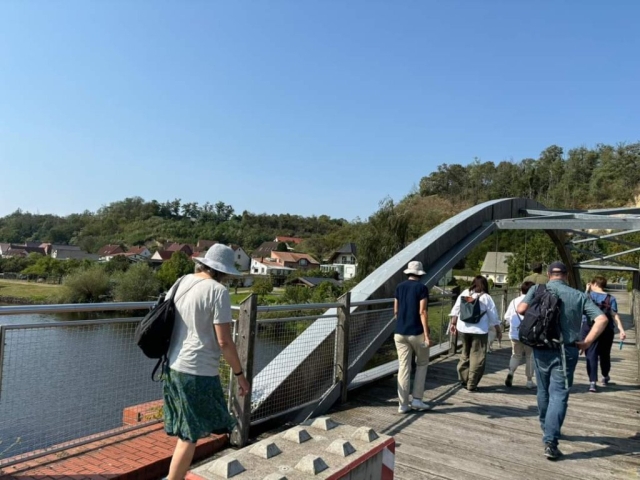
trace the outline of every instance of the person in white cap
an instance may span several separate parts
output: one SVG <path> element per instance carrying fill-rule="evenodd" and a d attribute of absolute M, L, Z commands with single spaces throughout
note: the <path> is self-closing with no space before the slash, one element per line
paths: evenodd
<path fill-rule="evenodd" d="M 394 313 L 397 319 L 394 338 L 399 362 L 398 379 L 399 413 L 408 413 L 411 409 L 426 410 L 430 409 L 430 405 L 423 402 L 426 377 L 429 361 L 429 347 L 433 345 L 429 332 L 427 307 L 428 303 L 428 289 L 420 280 L 425 273 L 421 261 L 411 261 L 404 272 L 409 278 L 396 287 L 394 306 Z M 413 355 L 416 359 L 416 368 L 411 403 L 409 399 L 411 365 Z"/>
<path fill-rule="evenodd" d="M 163 376 L 164 417 L 165 429 L 168 435 L 178 437 L 177 444 L 171 461 L 168 480 L 180 480 L 184 478 L 192 461 L 197 441 L 213 433 L 230 433 L 236 423 L 228 411 L 219 378 L 219 361 L 222 354 L 236 377 L 239 396 L 249 395 L 250 385 L 244 375 L 231 332 L 232 317 L 229 292 L 220 282 L 228 275 L 240 275 L 234 264 L 234 253 L 231 248 L 218 243 L 210 248 L 204 258 L 196 258 L 195 274 L 184 276 L 177 287 L 175 299 L 175 322 L 168 355 L 168 365 Z M 168 295 L 176 287 L 175 283 Z"/>

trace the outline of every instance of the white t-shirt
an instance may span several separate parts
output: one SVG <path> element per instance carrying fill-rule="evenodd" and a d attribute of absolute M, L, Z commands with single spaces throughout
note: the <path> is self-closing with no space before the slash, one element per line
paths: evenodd
<path fill-rule="evenodd" d="M 518 314 L 516 309 L 525 297 L 525 295 L 521 295 L 511 301 L 505 314 L 504 319 L 509 322 L 510 326 L 509 335 L 510 339 L 519 341 L 519 328 L 521 321 L 522 317 Z"/>
<path fill-rule="evenodd" d="M 481 334 L 488 334 L 489 328 L 500 324 L 499 317 L 494 302 L 489 294 L 470 293 L 466 288 L 457 299 L 455 304 L 450 313 L 449 316 L 458 318 L 456 325 L 457 330 L 462 333 Z M 480 297 L 481 309 L 487 313 L 483 315 L 478 323 L 474 324 L 464 322 L 459 319 L 461 297 L 472 296 L 474 299 Z"/>
<path fill-rule="evenodd" d="M 230 299 L 228 290 L 221 284 L 211 279 L 205 279 L 199 278 L 192 274 L 185 277 L 180 284 L 175 297 L 176 308 L 175 323 L 170 345 L 168 358 L 171 369 L 185 373 L 202 376 L 217 376 L 221 353 L 213 325 L 232 322 Z M 174 287 L 166 294 L 170 295 Z"/>

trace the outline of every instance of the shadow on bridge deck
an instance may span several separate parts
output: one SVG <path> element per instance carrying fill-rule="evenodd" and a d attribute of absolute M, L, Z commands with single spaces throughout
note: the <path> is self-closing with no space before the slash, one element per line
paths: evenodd
<path fill-rule="evenodd" d="M 537 413 L 535 391 L 525 389 L 524 365 L 518 369 L 511 390 L 504 386 L 510 352 L 504 340 L 503 347 L 488 356 L 487 370 L 477 392 L 469 392 L 456 386 L 456 358 L 446 358 L 432 364 L 429 369 L 425 399 L 434 403 L 434 410 L 422 413 L 397 414 L 396 377 L 386 379 L 351 393 L 349 401 L 330 414 L 335 420 L 352 425 L 366 425 L 396 438 L 396 479 L 522 479 L 533 480 L 554 478 L 583 479 L 590 478 L 607 479 L 638 478 L 640 470 L 640 389 L 636 379 L 638 371 L 634 330 L 628 330 L 629 336 L 622 351 L 615 343 L 612 355 L 612 385 L 600 388 L 598 393 L 589 393 L 584 356 L 579 361 L 560 446 L 565 456 L 560 461 L 552 462 L 544 459 Z M 624 322 L 630 326 L 630 319 L 627 315 Z"/>

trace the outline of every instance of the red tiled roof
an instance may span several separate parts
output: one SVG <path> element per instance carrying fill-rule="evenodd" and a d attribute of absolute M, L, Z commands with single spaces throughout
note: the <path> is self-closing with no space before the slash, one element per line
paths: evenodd
<path fill-rule="evenodd" d="M 147 247 L 143 246 L 137 246 L 130 248 L 127 252 L 127 254 L 142 254 L 146 249 L 147 251 Z"/>
<path fill-rule="evenodd" d="M 160 256 L 160 257 L 163 261 L 168 260 L 170 259 L 174 252 L 174 251 L 163 250 L 159 250 L 153 255 L 156 256 Z"/>
<path fill-rule="evenodd" d="M 203 250 L 207 249 L 216 244 L 220 242 L 209 240 L 198 240 L 196 247 L 198 249 Z"/>
<path fill-rule="evenodd" d="M 294 237 L 281 236 L 277 236 L 275 241 L 279 242 L 290 243 L 298 244 L 302 242 L 303 240 L 302 238 Z"/>
<path fill-rule="evenodd" d="M 98 251 L 98 255 L 102 256 L 106 256 L 113 255 L 117 253 L 123 253 L 123 252 L 122 248 L 118 245 L 107 245 L 103 247 Z"/>
<path fill-rule="evenodd" d="M 286 262 L 293 262 L 297 263 L 302 259 L 306 259 L 309 263 L 314 264 L 318 264 L 320 263 L 311 256 L 307 254 L 300 253 L 284 252 L 273 251 L 271 254 L 272 257 L 280 259 Z"/>

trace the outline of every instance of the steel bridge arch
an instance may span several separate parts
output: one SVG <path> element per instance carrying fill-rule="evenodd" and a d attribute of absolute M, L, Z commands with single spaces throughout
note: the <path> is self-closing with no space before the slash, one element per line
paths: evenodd
<path fill-rule="evenodd" d="M 498 229 L 531 229 L 544 230 L 555 244 L 560 258 L 569 268 L 569 283 L 576 288 L 580 286 L 579 267 L 574 263 L 564 230 L 571 228 L 571 222 L 579 228 L 640 228 L 640 217 L 612 218 L 615 214 L 640 211 L 635 209 L 594 210 L 583 212 L 552 211 L 534 200 L 523 198 L 509 198 L 485 202 L 461 212 L 424 234 L 378 268 L 351 290 L 351 303 L 393 297 L 395 286 L 404 279 L 403 271 L 410 260 L 422 261 L 426 274 L 422 279 L 428 288 L 433 287 L 443 275 L 476 246 Z M 304 419 L 310 414 L 324 413 L 338 398 L 340 393 L 330 373 L 333 367 L 332 360 L 321 354 L 335 342 L 336 319 L 321 318 L 317 320 L 290 344 L 254 378 L 253 386 L 252 411 L 262 417 L 275 410 L 298 411 L 296 420 Z M 358 340 L 349 342 L 349 364 L 346 381 L 352 382 L 394 329 L 395 320 L 389 315 L 378 323 L 350 327 L 350 336 Z M 323 398 L 320 402 L 312 402 L 303 409 L 291 403 L 301 389 L 300 377 L 310 379 L 303 385 L 310 398 Z M 336 309 L 326 311 L 325 316 L 336 316 Z M 353 307 L 351 313 L 357 312 L 359 307 Z M 589 222 L 592 226 L 580 226 Z"/>

